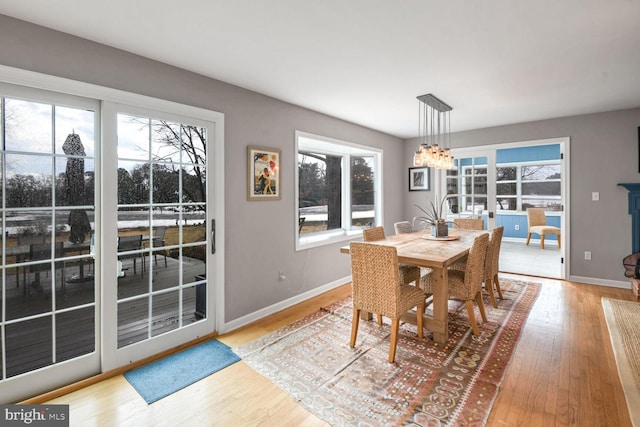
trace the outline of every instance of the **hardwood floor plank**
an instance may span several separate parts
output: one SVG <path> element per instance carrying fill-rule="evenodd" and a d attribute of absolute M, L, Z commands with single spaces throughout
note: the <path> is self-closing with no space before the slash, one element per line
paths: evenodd
<path fill-rule="evenodd" d="M 600 301 L 602 297 L 633 300 L 630 290 L 552 280 L 535 279 L 543 282 L 540 295 L 529 316 L 487 423 L 492 426 L 552 425 L 561 426 L 631 426 Z M 70 404 L 72 425 L 85 426 L 105 425 L 120 426 L 229 425 L 258 426 L 323 426 L 328 425 L 305 410 L 290 397 L 241 361 L 151 405 L 147 405 L 120 374 L 48 402 Z M 350 294 L 350 286 L 344 286 L 273 315 L 218 338 L 233 347 L 246 343 Z M 523 278 L 519 276 L 504 275 L 508 277 Z"/>

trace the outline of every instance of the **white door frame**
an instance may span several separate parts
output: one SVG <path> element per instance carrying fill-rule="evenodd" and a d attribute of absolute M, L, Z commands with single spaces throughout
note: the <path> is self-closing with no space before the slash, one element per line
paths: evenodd
<path fill-rule="evenodd" d="M 507 143 L 493 144 L 464 148 L 451 149 L 453 155 L 457 158 L 487 156 L 489 170 L 495 171 L 495 165 L 496 159 L 495 152 L 499 149 L 543 145 L 559 144 L 562 158 L 561 164 L 562 166 L 562 193 L 561 202 L 564 209 L 561 213 L 561 239 L 562 243 L 561 252 L 561 256 L 564 261 L 561 268 L 561 279 L 566 279 L 570 270 L 569 262 L 570 258 L 569 247 L 570 249 L 570 222 L 566 219 L 570 217 L 570 206 L 568 202 L 570 198 L 570 137 L 555 138 Z M 495 173 L 488 173 L 488 206 L 495 206 L 496 195 L 495 192 Z M 444 195 L 446 191 L 446 181 L 438 174 L 438 179 L 436 185 Z M 493 220 L 493 225 L 495 226 L 496 213 Z"/>

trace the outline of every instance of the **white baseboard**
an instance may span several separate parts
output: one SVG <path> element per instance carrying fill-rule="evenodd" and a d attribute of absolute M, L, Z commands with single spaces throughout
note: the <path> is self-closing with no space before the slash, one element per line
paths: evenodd
<path fill-rule="evenodd" d="M 283 301 L 277 303 L 236 319 L 229 322 L 219 325 L 218 330 L 219 334 L 227 333 L 231 331 L 256 321 L 287 308 L 316 296 L 345 284 L 351 282 L 351 275 L 321 286 Z"/>
<path fill-rule="evenodd" d="M 596 285 L 606 286 L 627 289 L 631 290 L 631 281 L 618 281 L 578 276 L 571 275 L 567 280 L 569 281 L 582 283 Z"/>

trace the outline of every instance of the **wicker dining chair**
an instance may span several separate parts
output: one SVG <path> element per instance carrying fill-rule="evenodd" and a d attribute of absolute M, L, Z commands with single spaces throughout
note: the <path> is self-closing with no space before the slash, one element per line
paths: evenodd
<path fill-rule="evenodd" d="M 391 319 L 391 333 L 388 362 L 394 363 L 398 337 L 400 316 L 416 306 L 417 332 L 419 337 L 423 338 L 423 316 L 425 309 L 425 298 L 423 292 L 417 287 L 403 284 L 400 280 L 397 258 L 397 249 L 393 247 L 360 242 L 350 242 L 350 249 L 352 280 L 353 311 L 350 347 L 355 347 L 359 323 L 360 311 L 365 311 L 377 314 L 379 321 L 382 315 Z"/>
<path fill-rule="evenodd" d="M 412 224 L 408 221 L 400 221 L 402 222 L 398 222 L 394 223 L 394 228 L 395 234 L 411 233 L 415 231 L 413 228 Z"/>
<path fill-rule="evenodd" d="M 474 314 L 473 299 L 477 304 L 483 321 L 487 322 L 482 296 L 482 286 L 485 275 L 485 263 L 489 234 L 483 234 L 476 237 L 469 252 L 465 271 L 453 270 L 448 270 L 448 284 L 449 296 L 464 301 L 468 314 L 472 330 L 474 335 L 479 335 L 479 330 Z M 432 274 L 429 274 L 422 277 L 420 287 L 427 292 L 433 293 Z"/>
<path fill-rule="evenodd" d="M 411 233 L 415 231 L 412 225 L 409 221 L 398 222 L 394 223 L 395 234 Z M 432 269 L 427 267 L 420 267 L 420 277 L 433 271 Z M 432 294 L 424 292 L 427 299 L 427 306 L 433 301 L 429 298 Z M 417 285 L 420 286 L 420 282 L 418 280 Z"/>
<path fill-rule="evenodd" d="M 489 294 L 493 306 L 497 308 L 497 303 L 494 292 L 497 292 L 499 298 L 503 300 L 503 296 L 498 278 L 499 266 L 499 256 L 504 229 L 504 226 L 496 226 L 490 233 L 485 264 L 485 279 L 484 277 L 485 288 Z"/>
<path fill-rule="evenodd" d="M 417 285 L 421 276 L 419 267 L 410 265 L 399 264 L 399 271 L 401 282 L 405 284 L 409 284 L 415 281 Z M 384 240 L 385 238 L 384 227 L 380 226 L 363 230 L 363 242 L 369 242 Z"/>
<path fill-rule="evenodd" d="M 484 223 L 483 219 L 479 218 L 458 218 L 453 221 L 454 228 L 474 230 L 484 230 Z M 454 263 L 450 268 L 456 270 L 465 271 L 467 262 L 466 257 Z"/>
<path fill-rule="evenodd" d="M 557 227 L 547 225 L 545 211 L 543 208 L 528 208 L 527 211 L 528 227 L 528 231 L 526 245 L 529 245 L 531 234 L 539 234 L 541 237 L 540 241 L 541 245 L 541 249 L 544 249 L 545 236 L 548 234 L 556 235 L 559 249 L 561 248 L 561 229 Z"/>

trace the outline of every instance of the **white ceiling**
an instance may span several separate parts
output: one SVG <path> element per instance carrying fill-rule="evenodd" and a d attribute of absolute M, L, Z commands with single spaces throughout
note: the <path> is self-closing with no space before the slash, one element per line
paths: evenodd
<path fill-rule="evenodd" d="M 418 127 L 418 95 L 432 93 L 453 107 L 451 117 L 452 131 L 456 131 L 588 113 L 640 107 L 640 0 L 497 0 L 475 1 L 453 0 L 182 0 L 93 0 L 0 0 L 0 13 L 109 45 L 394 135 L 405 138 L 416 136 Z"/>

